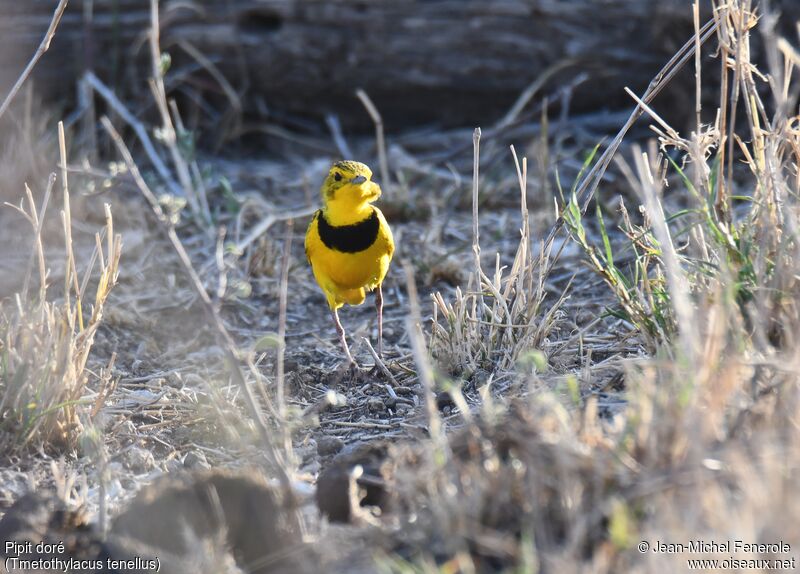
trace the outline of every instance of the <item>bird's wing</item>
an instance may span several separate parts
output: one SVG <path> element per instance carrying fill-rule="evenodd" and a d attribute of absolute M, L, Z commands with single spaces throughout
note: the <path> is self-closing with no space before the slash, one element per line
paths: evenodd
<path fill-rule="evenodd" d="M 312 250 L 314 246 L 313 242 L 309 240 L 313 233 L 315 233 L 315 227 L 317 224 L 317 220 L 321 211 L 322 210 L 317 210 L 314 214 L 308 226 L 305 238 L 305 251 L 309 264 L 311 264 Z"/>
<path fill-rule="evenodd" d="M 382 212 L 376 207 L 373 209 L 377 212 L 380 222 L 380 239 L 384 242 L 387 254 L 388 254 L 390 258 L 394 255 L 395 246 L 392 232 Z"/>

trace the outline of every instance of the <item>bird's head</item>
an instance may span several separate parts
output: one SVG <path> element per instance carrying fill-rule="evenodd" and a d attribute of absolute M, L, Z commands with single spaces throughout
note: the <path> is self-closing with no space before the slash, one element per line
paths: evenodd
<path fill-rule="evenodd" d="M 321 192 L 323 203 L 327 206 L 336 205 L 346 208 L 357 209 L 380 198 L 381 190 L 378 184 L 372 181 L 372 171 L 364 163 L 346 160 L 334 163 L 329 172 L 322 186 Z"/>

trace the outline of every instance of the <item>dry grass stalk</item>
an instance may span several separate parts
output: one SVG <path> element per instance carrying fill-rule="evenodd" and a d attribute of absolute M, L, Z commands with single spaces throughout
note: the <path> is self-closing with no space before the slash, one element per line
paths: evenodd
<path fill-rule="evenodd" d="M 39 46 L 34 54 L 0 106 L 0 117 L 2 117 L 25 82 L 41 57 L 47 52 L 63 15 L 67 7 L 69 0 L 60 0 L 54 11 L 53 17 L 47 30 Z"/>
<path fill-rule="evenodd" d="M 403 265 L 406 277 L 406 284 L 409 296 L 410 314 L 406 322 L 406 326 L 411 342 L 413 355 L 418 369 L 419 377 L 423 387 L 426 416 L 428 421 L 429 433 L 437 450 L 441 452 L 444 441 L 442 422 L 436 403 L 435 384 L 435 377 L 433 368 L 430 361 L 427 346 L 422 331 L 421 316 L 413 269 L 407 261 Z"/>
<path fill-rule="evenodd" d="M 135 117 L 131 111 L 122 103 L 113 91 L 92 72 L 88 72 L 83 76 L 83 81 L 96 92 L 115 113 L 134 131 L 154 169 L 173 195 L 179 196 L 183 194 L 180 185 L 175 181 L 166 165 L 154 145 L 149 135 L 147 127 Z"/>
<path fill-rule="evenodd" d="M 16 208 L 30 224 L 34 233 L 34 251 L 39 271 L 38 297 L 31 297 L 26 276 L 25 291 L 16 295 L 14 309 L 5 308 L 0 319 L 0 354 L 2 358 L 0 369 L 0 414 L 4 428 L 3 448 L 16 449 L 41 444 L 49 448 L 74 446 L 94 401 L 84 400 L 91 374 L 85 367 L 111 291 L 117 280 L 121 250 L 121 236 L 115 235 L 110 207 L 105 205 L 106 224 L 102 233 L 95 234 L 96 246 L 80 281 L 72 236 L 70 197 L 65 171 L 62 167 L 63 206 L 61 212 L 65 244 L 64 290 L 58 301 L 48 300 L 48 273 L 42 230 L 44 209 L 56 177 L 51 176 L 41 210 L 37 210 L 32 193 L 27 189 L 27 206 L 23 203 Z M 62 166 L 67 166 L 63 124 L 58 124 Z M 89 289 L 91 278 L 96 284 L 92 298 Z M 93 277 L 96 262 L 100 272 Z"/>
<path fill-rule="evenodd" d="M 430 347 L 440 366 L 453 374 L 470 375 L 480 369 L 491 372 L 513 370 L 522 353 L 539 349 L 556 323 L 557 313 L 569 290 L 565 289 L 561 297 L 542 315 L 542 307 L 545 297 L 545 279 L 548 268 L 548 254 L 541 248 L 538 256 L 534 256 L 530 247 L 531 238 L 527 205 L 527 160 L 520 163 L 512 146 L 511 150 L 517 167 L 517 178 L 520 188 L 521 216 L 522 223 L 519 242 L 513 263 L 505 275 L 497 256 L 494 277 L 488 277 L 480 266 L 480 249 L 478 229 L 477 178 L 473 183 L 473 248 L 476 270 L 470 275 L 470 285 L 477 285 L 478 291 L 464 293 L 457 288 L 454 300 L 448 303 L 440 293 L 433 295 L 434 311 Z M 476 170 L 479 137 L 476 129 Z"/>
<path fill-rule="evenodd" d="M 149 84 L 161 121 L 161 126 L 155 133 L 167 149 L 178 177 L 177 181 L 151 139 L 145 124 L 139 120 L 106 84 L 91 71 L 85 73 L 81 82 L 82 90 L 91 89 L 101 97 L 105 102 L 135 133 L 153 167 L 172 195 L 179 197 L 185 197 L 193 217 L 204 228 L 211 224 L 212 220 L 205 184 L 199 169 L 193 158 L 188 158 L 179 144 L 178 137 L 187 137 L 176 104 L 168 99 L 164 79 L 169 61 L 162 54 L 159 43 L 160 31 L 158 0 L 150 0 L 150 30 L 148 35 L 150 52 L 151 74 Z"/>
<path fill-rule="evenodd" d="M 473 232 L 472 245 L 475 269 L 474 270 L 474 276 L 477 280 L 477 284 L 479 285 L 479 280 L 482 274 L 480 245 L 479 208 L 480 164 L 480 148 L 481 130 L 478 126 L 473 133 L 473 168 L 472 191 L 472 210 Z M 481 311 L 484 305 L 483 295 L 479 286 L 478 291 L 481 292 L 479 298 Z"/>
<path fill-rule="evenodd" d="M 286 238 L 281 259 L 279 303 L 278 334 L 277 332 L 278 343 L 276 365 L 276 399 L 279 419 L 279 428 L 282 435 L 282 443 L 286 460 L 290 460 L 293 455 L 291 429 L 288 418 L 286 395 L 285 364 L 287 307 L 289 276 L 289 271 L 291 260 L 291 249 L 293 237 L 294 223 L 290 218 L 286 225 Z"/>
<path fill-rule="evenodd" d="M 163 142 L 169 151 L 180 182 L 188 201 L 193 215 L 199 218 L 206 225 L 211 224 L 211 215 L 207 199 L 204 193 L 204 186 L 195 187 L 190 170 L 189 163 L 178 146 L 176 133 L 170 111 L 163 79 L 165 73 L 163 56 L 160 49 L 160 43 L 159 4 L 158 0 L 151 0 L 151 24 L 149 39 L 152 73 L 150 80 L 150 86 L 162 120 L 161 134 Z"/>
<path fill-rule="evenodd" d="M 640 104 L 632 112 L 623 126 L 601 155 L 597 161 L 576 183 L 575 194 L 581 205 L 581 212 L 585 213 L 608 167 L 616 155 L 628 132 L 643 114 L 647 110 Z M 698 45 L 702 46 L 715 32 L 720 24 L 715 20 L 710 20 L 697 32 L 700 39 L 696 40 L 694 36 L 682 46 L 653 79 L 641 99 L 641 103 L 648 104 L 661 92 L 692 57 Z M 565 220 L 559 218 L 544 241 L 545 250 L 549 250 L 558 233 L 562 230 Z M 555 263 L 563 251 L 566 241 L 564 240 L 554 256 L 551 264 Z"/>
<path fill-rule="evenodd" d="M 392 186 L 390 179 L 384 132 L 383 120 L 377 108 L 364 90 L 360 89 L 356 91 L 356 95 L 362 103 L 373 121 L 376 132 L 376 143 L 378 152 L 381 175 L 381 183 L 386 192 L 391 192 Z"/>

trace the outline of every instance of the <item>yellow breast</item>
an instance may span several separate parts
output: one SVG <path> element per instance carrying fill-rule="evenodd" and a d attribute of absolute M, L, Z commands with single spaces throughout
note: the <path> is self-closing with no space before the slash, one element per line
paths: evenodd
<path fill-rule="evenodd" d="M 331 297 L 348 290 L 363 289 L 372 290 L 382 282 L 388 270 L 394 250 L 394 244 L 392 234 L 387 222 L 379 209 L 372 207 L 371 215 L 362 221 L 351 225 L 335 226 L 329 224 L 322 209 L 317 212 L 309 226 L 306 236 L 306 252 L 317 281 L 331 302 Z M 342 301 L 351 302 L 346 296 Z"/>

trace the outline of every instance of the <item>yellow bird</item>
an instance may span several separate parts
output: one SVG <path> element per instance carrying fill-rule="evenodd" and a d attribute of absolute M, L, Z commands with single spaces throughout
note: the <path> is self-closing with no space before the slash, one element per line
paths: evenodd
<path fill-rule="evenodd" d="M 381 196 L 380 186 L 371 180 L 372 172 L 365 164 L 353 161 L 339 161 L 332 166 L 321 188 L 322 208 L 315 213 L 306 233 L 305 250 L 316 280 L 326 297 L 331 310 L 339 338 L 349 362 L 355 364 L 347 343 L 344 330 L 338 316 L 338 309 L 344 304 L 359 305 L 364 302 L 367 290 L 374 290 L 378 319 L 378 353 L 382 356 L 382 316 L 383 300 L 381 286 L 389 267 L 394 251 L 394 242 L 391 230 L 381 211 L 371 204 Z"/>

